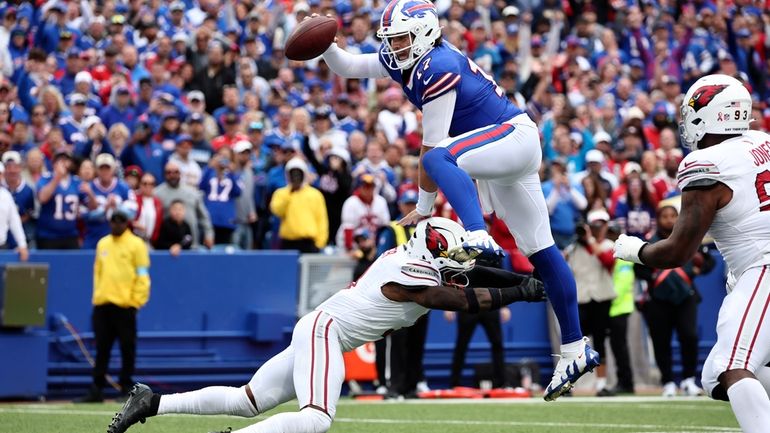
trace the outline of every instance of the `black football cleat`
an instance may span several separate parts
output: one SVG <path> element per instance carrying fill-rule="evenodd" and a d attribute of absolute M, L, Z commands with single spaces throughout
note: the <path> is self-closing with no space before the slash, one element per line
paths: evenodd
<path fill-rule="evenodd" d="M 137 383 L 128 394 L 128 398 L 119 412 L 113 418 L 107 430 L 107 433 L 123 433 L 131 426 L 139 422 L 144 423 L 147 417 L 154 416 L 151 409 L 153 392 L 147 385 Z"/>
<path fill-rule="evenodd" d="M 231 427 L 227 427 L 225 430 L 217 432 L 208 432 L 211 433 L 230 433 L 232 432 L 232 428 Z"/>

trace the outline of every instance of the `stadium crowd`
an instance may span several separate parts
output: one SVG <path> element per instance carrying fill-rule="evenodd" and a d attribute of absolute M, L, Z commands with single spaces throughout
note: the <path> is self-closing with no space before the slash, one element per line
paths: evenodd
<path fill-rule="evenodd" d="M 352 52 L 375 53 L 380 43 L 373 37 L 386 2 L 380 0 L 238 1 L 200 0 L 3 1 L 0 10 L 0 144 L 2 182 L 16 202 L 30 248 L 65 249 L 92 248 L 109 230 L 109 218 L 116 208 L 133 215 L 132 230 L 155 249 L 179 250 L 230 245 L 246 249 L 285 248 L 311 252 L 332 249 L 352 253 L 359 237 L 373 236 L 399 216 L 399 206 L 416 202 L 418 153 L 421 143 L 421 115 L 390 80 L 340 79 L 320 59 L 298 63 L 284 57 L 284 41 L 299 21 L 313 13 L 334 15 L 340 23 L 339 45 Z M 543 150 L 542 179 L 556 244 L 570 254 L 580 246 L 613 273 L 610 231 L 644 237 L 666 235 L 660 213 L 677 194 L 677 167 L 687 150 L 680 143 L 677 125 L 683 90 L 703 75 L 720 72 L 742 79 L 755 99 L 752 128 L 770 127 L 770 1 L 579 0 L 437 0 L 445 39 L 469 55 L 540 127 Z M 616 293 L 581 295 L 585 304 L 606 309 Z M 511 241 L 499 240 L 512 251 L 513 269 L 528 270 Z M 452 217 L 452 210 L 440 199 L 436 214 Z M 592 266 L 587 260 L 570 260 L 574 266 Z M 6 247 L 22 244 L 10 236 Z M 650 287 L 660 282 L 650 275 Z"/>

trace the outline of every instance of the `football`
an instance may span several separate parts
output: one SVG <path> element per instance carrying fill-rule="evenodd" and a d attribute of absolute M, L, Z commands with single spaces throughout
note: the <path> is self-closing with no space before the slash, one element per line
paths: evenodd
<path fill-rule="evenodd" d="M 323 16 L 315 16 L 308 19 L 303 20 L 295 29 L 289 37 L 286 43 L 285 52 L 287 58 L 300 61 L 309 60 L 319 56 L 325 52 L 334 40 L 338 29 L 338 25 L 336 20 L 332 18 Z"/>

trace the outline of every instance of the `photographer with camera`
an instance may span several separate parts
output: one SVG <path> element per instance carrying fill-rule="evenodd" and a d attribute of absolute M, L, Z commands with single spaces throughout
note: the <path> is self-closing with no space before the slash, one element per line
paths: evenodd
<path fill-rule="evenodd" d="M 575 276 L 577 287 L 577 295 L 581 327 L 585 335 L 590 336 L 593 341 L 593 346 L 600 355 L 605 360 L 605 338 L 610 327 L 610 309 L 616 294 L 613 283 L 613 272 L 615 260 L 613 256 L 614 242 L 606 237 L 610 218 L 606 210 L 597 209 L 589 212 L 587 216 L 587 223 L 576 228 L 577 241 L 565 250 L 567 261 Z M 606 365 L 602 364 L 596 368 L 597 378 L 596 386 L 597 396 L 609 396 L 615 393 L 606 387 Z"/>

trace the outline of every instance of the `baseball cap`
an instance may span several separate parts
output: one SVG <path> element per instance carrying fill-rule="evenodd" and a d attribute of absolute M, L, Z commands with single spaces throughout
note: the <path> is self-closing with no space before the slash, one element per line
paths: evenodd
<path fill-rule="evenodd" d="M 349 166 L 350 163 L 350 155 L 348 151 L 348 150 L 341 146 L 334 146 L 329 150 L 329 155 L 333 155 L 338 157 L 345 161 Z"/>
<path fill-rule="evenodd" d="M 91 83 L 92 81 L 92 77 L 90 73 L 86 71 L 81 71 L 76 74 L 75 79 L 75 83 L 86 82 Z"/>
<path fill-rule="evenodd" d="M 418 195 L 416 191 L 410 189 L 405 191 L 404 191 L 398 201 L 399 204 L 416 204 L 418 201 Z"/>
<path fill-rule="evenodd" d="M 142 168 L 137 165 L 131 165 L 127 167 L 126 167 L 124 171 L 124 177 L 126 176 L 130 176 L 141 177 L 143 174 Z"/>
<path fill-rule="evenodd" d="M 112 215 L 110 217 L 110 221 L 113 222 L 125 222 L 129 220 L 129 216 L 128 211 L 121 207 L 117 207 L 112 211 Z"/>
<path fill-rule="evenodd" d="M 326 105 L 322 105 L 315 110 L 313 114 L 313 119 L 315 120 L 321 118 L 328 118 L 331 116 L 332 110 L 330 106 Z"/>
<path fill-rule="evenodd" d="M 182 134 L 177 137 L 176 142 L 177 144 L 181 144 L 183 142 L 191 142 L 192 144 L 192 137 L 188 134 Z"/>
<path fill-rule="evenodd" d="M 285 140 L 275 135 L 268 135 L 264 140 L 264 144 L 269 147 L 282 147 Z"/>
<path fill-rule="evenodd" d="M 600 130 L 594 134 L 593 139 L 594 143 L 605 142 L 611 143 L 611 137 L 606 131 L 602 130 Z"/>
<path fill-rule="evenodd" d="M 129 95 L 130 93 L 130 91 L 128 87 L 126 86 L 121 84 L 121 85 L 116 86 L 116 94 L 121 95 Z"/>
<path fill-rule="evenodd" d="M 167 104 L 173 104 L 174 102 L 174 97 L 170 93 L 164 92 L 156 92 L 154 96 L 163 102 Z"/>
<path fill-rule="evenodd" d="M 609 215 L 606 210 L 601 209 L 597 209 L 589 212 L 587 216 L 587 220 L 588 224 L 592 224 L 599 221 L 608 222 L 610 219 Z"/>
<path fill-rule="evenodd" d="M 203 114 L 194 112 L 189 115 L 188 119 L 187 119 L 189 123 L 194 123 L 192 122 L 198 123 L 202 123 L 204 120 Z"/>
<path fill-rule="evenodd" d="M 742 28 L 735 33 L 738 38 L 747 38 L 751 36 L 751 32 L 750 30 L 746 28 Z"/>
<path fill-rule="evenodd" d="M 639 173 L 643 172 L 641 167 L 638 163 L 631 161 L 629 161 L 624 165 L 623 170 L 623 174 L 624 176 L 628 176 L 634 172 Z"/>
<path fill-rule="evenodd" d="M 84 94 L 78 93 L 74 93 L 70 98 L 70 104 L 73 105 L 86 104 L 87 100 L 87 99 Z"/>
<path fill-rule="evenodd" d="M 240 121 L 239 116 L 235 113 L 226 113 L 223 118 L 223 122 L 226 124 L 236 124 Z"/>
<path fill-rule="evenodd" d="M 259 121 L 253 121 L 249 123 L 248 128 L 249 131 L 261 131 L 265 128 L 263 122 Z"/>
<path fill-rule="evenodd" d="M 604 155 L 601 151 L 596 149 L 592 149 L 587 152 L 585 158 L 587 163 L 593 162 L 602 163 L 603 163 L 605 159 Z"/>
<path fill-rule="evenodd" d="M 161 120 L 165 120 L 173 118 L 177 118 L 177 112 L 172 110 L 169 110 L 162 112 L 161 118 L 163 119 Z"/>
<path fill-rule="evenodd" d="M 185 7 L 184 3 L 180 1 L 174 1 L 170 6 L 169 10 L 173 12 L 174 11 L 184 11 Z"/>
<path fill-rule="evenodd" d="M 91 127 L 99 123 L 102 123 L 101 119 L 98 116 L 93 115 L 86 117 L 86 118 L 83 123 L 85 130 L 87 130 Z"/>
<path fill-rule="evenodd" d="M 630 120 L 633 119 L 644 119 L 644 112 L 638 107 L 635 106 L 630 108 L 627 112 L 626 119 Z"/>
<path fill-rule="evenodd" d="M 102 153 L 96 157 L 95 162 L 96 167 L 108 166 L 111 168 L 115 168 L 116 164 L 114 157 L 110 154 L 106 153 Z"/>
<path fill-rule="evenodd" d="M 12 163 L 21 164 L 22 162 L 22 158 L 20 153 L 16 151 L 8 151 L 2 154 L 2 163 L 5 164 Z"/>
<path fill-rule="evenodd" d="M 71 48 L 67 51 L 67 58 L 79 58 L 82 52 L 79 48 L 75 47 Z"/>
<path fill-rule="evenodd" d="M 506 6 L 502 11 L 502 13 L 503 17 L 514 16 L 519 16 L 520 12 L 518 7 L 511 5 L 510 6 Z"/>
<path fill-rule="evenodd" d="M 645 67 L 645 65 L 643 61 L 635 58 L 635 59 L 630 60 L 629 65 L 630 67 L 635 68 L 639 68 L 644 69 Z"/>
<path fill-rule="evenodd" d="M 241 153 L 246 151 L 250 151 L 252 148 L 252 146 L 250 142 L 245 140 L 243 140 L 236 142 L 233 146 L 233 151 L 236 153 Z"/>
<path fill-rule="evenodd" d="M 125 16 L 118 14 L 114 15 L 113 15 L 111 19 L 111 24 L 114 24 L 121 25 L 125 24 L 126 19 Z"/>
<path fill-rule="evenodd" d="M 375 183 L 375 179 L 373 175 L 366 173 L 359 176 L 358 179 L 359 184 L 362 185 L 366 184 L 367 185 L 374 185 Z"/>
<path fill-rule="evenodd" d="M 176 43 L 177 42 L 186 42 L 188 39 L 187 35 L 185 33 L 179 32 L 180 33 L 175 33 L 172 38 L 172 42 Z"/>

